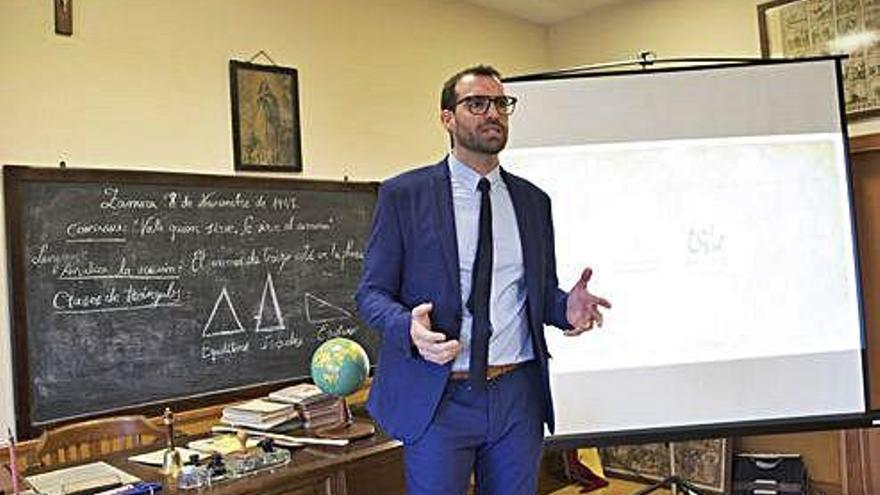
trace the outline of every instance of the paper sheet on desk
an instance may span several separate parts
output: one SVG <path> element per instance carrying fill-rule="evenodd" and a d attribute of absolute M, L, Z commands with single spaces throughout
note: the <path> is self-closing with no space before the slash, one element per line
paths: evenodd
<path fill-rule="evenodd" d="M 164 455 L 167 449 L 163 448 L 158 450 L 129 457 L 128 460 L 131 461 L 154 466 L 162 466 L 164 461 Z M 210 454 L 198 451 L 180 447 L 174 447 L 179 453 L 182 461 L 184 462 L 188 461 L 193 454 L 198 455 L 200 461 L 210 457 Z"/>
<path fill-rule="evenodd" d="M 124 484 L 139 482 L 140 479 L 124 471 L 104 462 L 94 462 L 88 464 L 61 469 L 41 474 L 25 477 L 33 489 L 42 495 L 61 495 L 68 491 L 77 491 L 106 485 L 113 482 Z"/>

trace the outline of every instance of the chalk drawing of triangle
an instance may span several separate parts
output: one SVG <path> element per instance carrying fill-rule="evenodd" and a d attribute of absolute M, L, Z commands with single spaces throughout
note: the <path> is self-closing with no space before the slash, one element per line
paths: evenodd
<path fill-rule="evenodd" d="M 305 306 L 307 321 L 314 324 L 324 323 L 353 318 L 353 315 L 348 311 L 309 293 L 305 293 Z"/>
<path fill-rule="evenodd" d="M 209 318 L 203 329 L 202 336 L 207 337 L 225 336 L 244 333 L 245 331 L 232 304 L 226 287 L 224 285 L 216 301 Z"/>
<path fill-rule="evenodd" d="M 262 293 L 258 314 L 254 317 L 256 321 L 255 328 L 255 332 L 272 332 L 286 329 L 271 274 L 267 272 L 267 276 Z M 268 312 L 268 319 L 264 320 L 265 316 Z"/>

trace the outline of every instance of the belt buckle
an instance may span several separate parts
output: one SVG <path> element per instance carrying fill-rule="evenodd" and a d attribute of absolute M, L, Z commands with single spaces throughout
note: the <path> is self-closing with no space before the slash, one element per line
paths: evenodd
<path fill-rule="evenodd" d="M 487 370 L 487 382 L 490 382 L 516 369 L 517 364 L 506 364 L 493 367 L 489 367 Z"/>
<path fill-rule="evenodd" d="M 497 379 L 502 376 L 518 368 L 521 363 L 511 363 L 502 365 L 488 366 L 486 370 L 486 381 L 487 383 Z M 456 381 L 463 381 L 469 379 L 469 373 L 466 371 L 455 371 L 450 373 L 449 378 Z"/>
<path fill-rule="evenodd" d="M 468 377 L 468 372 L 458 371 L 453 371 L 455 372 L 451 372 L 449 378 L 454 381 L 461 381 L 468 380 L 469 376 Z"/>
<path fill-rule="evenodd" d="M 487 382 L 491 382 L 498 377 L 504 374 L 504 368 L 500 366 L 496 367 L 490 367 L 487 369 L 486 378 Z"/>

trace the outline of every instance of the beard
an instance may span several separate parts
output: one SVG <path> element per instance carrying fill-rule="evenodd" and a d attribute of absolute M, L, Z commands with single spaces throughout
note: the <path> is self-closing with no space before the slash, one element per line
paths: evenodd
<path fill-rule="evenodd" d="M 458 145 L 468 150 L 480 153 L 493 155 L 498 153 L 505 148 L 508 137 L 507 127 L 498 122 L 488 122 L 479 126 L 475 129 L 460 130 L 454 134 L 454 142 Z M 495 127 L 499 129 L 500 133 L 487 136 L 482 133 L 487 127 Z"/>

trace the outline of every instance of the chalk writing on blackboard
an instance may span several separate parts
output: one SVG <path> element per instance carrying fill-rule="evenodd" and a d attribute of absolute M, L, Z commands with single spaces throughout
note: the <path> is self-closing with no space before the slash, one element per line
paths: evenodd
<path fill-rule="evenodd" d="M 113 173 L 75 170 L 51 171 L 6 167 L 7 211 L 14 219 L 17 242 L 11 253 L 13 269 L 22 273 L 14 302 L 19 339 L 27 343 L 27 355 L 17 373 L 26 373 L 34 406 L 28 410 L 33 425 L 187 397 L 207 395 L 308 377 L 310 353 L 324 340 L 343 335 L 360 341 L 374 357 L 378 339 L 357 320 L 352 297 L 360 272 L 377 190 L 376 184 L 283 181 L 146 173 Z"/>

